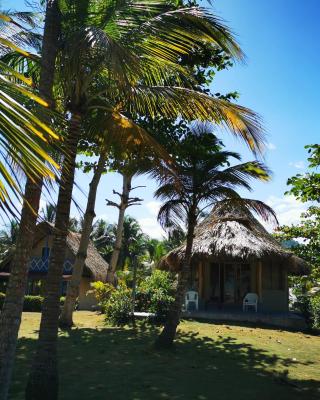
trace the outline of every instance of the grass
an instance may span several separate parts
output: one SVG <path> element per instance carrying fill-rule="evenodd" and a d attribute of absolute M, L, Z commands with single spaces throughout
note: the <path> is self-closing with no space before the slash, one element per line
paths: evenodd
<path fill-rule="evenodd" d="M 77 312 L 75 316 L 77 327 L 69 333 L 59 332 L 60 376 L 60 400 L 148 400 L 152 399 L 191 400 L 230 399 L 245 400 L 287 400 L 308 400 L 320 398 L 320 337 L 302 333 L 296 333 L 273 329 L 244 326 L 207 323 L 192 321 L 184 321 L 180 326 L 178 342 L 173 351 L 158 352 L 153 347 L 153 342 L 158 330 L 140 326 L 135 330 L 128 328 L 114 328 L 104 326 L 103 316 L 88 312 Z M 24 313 L 17 353 L 17 357 L 10 400 L 19 400 L 24 398 L 23 393 L 39 323 L 39 313 Z"/>

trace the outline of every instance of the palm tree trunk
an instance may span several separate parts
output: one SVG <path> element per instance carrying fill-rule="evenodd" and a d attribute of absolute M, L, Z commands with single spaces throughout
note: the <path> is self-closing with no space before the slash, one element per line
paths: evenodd
<path fill-rule="evenodd" d="M 129 197 L 131 189 L 132 176 L 130 175 L 123 174 L 123 185 L 120 204 L 119 205 L 119 211 L 115 243 L 110 262 L 109 267 L 108 276 L 107 281 L 113 284 L 115 283 L 115 274 L 119 257 L 120 252 L 122 243 L 123 230 L 124 222 L 125 212 L 129 204 Z"/>
<path fill-rule="evenodd" d="M 26 181 L 24 199 L 22 207 L 19 232 L 17 240 L 15 254 L 12 262 L 11 273 L 6 293 L 6 297 L 0 317 L 0 400 L 7 400 L 14 361 L 17 340 L 26 288 L 30 255 L 32 249 L 43 182 L 41 180 L 36 182 L 28 176 Z M 58 42 L 60 34 L 60 14 L 58 6 L 58 0 L 48 0 L 47 3 L 41 59 L 41 69 L 39 87 L 40 94 L 52 107 L 53 101 L 52 90 L 54 81 L 55 61 L 58 49 Z"/>
<path fill-rule="evenodd" d="M 72 277 L 70 283 L 69 281 L 65 302 L 60 318 L 60 326 L 66 328 L 73 326 L 73 312 L 75 308 L 76 300 L 78 296 L 80 283 L 87 254 L 87 251 L 92 230 L 92 226 L 95 215 L 95 206 L 97 190 L 101 176 L 105 168 L 106 154 L 106 150 L 103 150 L 99 158 L 99 160 L 92 179 L 89 186 L 90 186 L 88 197 L 87 205 L 82 228 L 82 232 L 79 247 L 73 267 Z"/>
<path fill-rule="evenodd" d="M 178 324 L 179 326 L 181 312 L 184 301 L 186 291 L 190 280 L 191 268 L 191 260 L 193 241 L 194 235 L 194 231 L 196 224 L 196 220 L 193 216 L 189 220 L 185 254 L 184 259 L 181 270 L 178 276 L 178 282 L 176 292 L 175 299 L 170 308 L 168 314 L 166 322 L 163 329 L 161 333 L 158 337 L 156 342 L 156 346 L 164 348 L 172 347 L 176 332 Z"/>
<path fill-rule="evenodd" d="M 6 296 L 0 317 L 0 399 L 3 400 L 7 399 L 8 393 L 14 361 L 16 347 L 19 328 L 20 327 L 22 310 L 28 275 L 28 267 L 32 245 L 32 238 L 36 224 L 37 216 L 36 212 L 38 208 L 41 194 L 41 187 L 33 183 L 28 180 L 28 184 L 26 184 L 25 195 L 29 202 L 30 206 L 24 205 L 21 216 L 20 225 L 15 252 L 11 265 L 11 273 L 6 293 Z M 35 210 L 31 211 L 30 205 Z"/>
<path fill-rule="evenodd" d="M 76 164 L 77 147 L 80 136 L 80 129 L 82 117 L 80 113 L 74 112 L 71 117 L 65 149 L 66 154 L 62 168 L 61 179 L 57 204 L 55 231 L 52 249 L 50 259 L 50 265 L 45 284 L 45 296 L 42 309 L 42 314 L 37 348 L 30 374 L 26 390 L 26 400 L 57 400 L 58 394 L 57 340 L 59 312 L 60 308 L 59 304 L 60 286 L 62 279 L 70 212 L 74 179 Z"/>

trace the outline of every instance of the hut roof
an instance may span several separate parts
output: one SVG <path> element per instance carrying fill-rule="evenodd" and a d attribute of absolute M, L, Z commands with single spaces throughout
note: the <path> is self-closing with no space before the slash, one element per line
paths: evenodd
<path fill-rule="evenodd" d="M 302 270 L 306 270 L 306 263 L 289 251 L 283 248 L 267 231 L 246 207 L 239 207 L 229 206 L 228 208 L 217 205 L 212 210 L 209 216 L 196 227 L 192 253 L 192 262 L 196 262 L 197 259 L 207 258 L 216 261 L 229 260 L 248 261 L 256 259 L 262 260 L 268 258 L 278 259 L 287 264 L 291 271 L 296 273 Z M 183 259 L 185 250 L 185 243 L 169 253 L 160 261 L 160 268 L 165 269 L 178 270 Z"/>
<path fill-rule="evenodd" d="M 106 281 L 107 273 L 109 265 L 102 257 L 97 250 L 94 245 L 90 239 L 87 253 L 87 257 L 85 263 L 85 273 L 89 274 L 94 280 Z M 54 233 L 54 225 L 48 222 L 44 221 L 37 225 L 34 239 L 34 243 L 33 247 L 37 246 L 40 240 L 41 240 L 45 237 Z M 67 247 L 75 257 L 79 247 L 81 236 L 81 234 L 69 231 L 67 238 Z M 2 263 L 8 264 L 11 260 L 13 256 L 13 251 L 5 259 Z"/>

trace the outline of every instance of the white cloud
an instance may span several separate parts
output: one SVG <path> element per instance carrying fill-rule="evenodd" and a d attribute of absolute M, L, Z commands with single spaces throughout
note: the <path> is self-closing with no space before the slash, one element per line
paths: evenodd
<path fill-rule="evenodd" d="M 143 218 L 137 219 L 142 229 L 142 231 L 152 238 L 154 238 L 161 239 L 165 234 L 165 233 L 157 221 L 155 217 L 147 217 Z"/>
<path fill-rule="evenodd" d="M 39 207 L 39 211 L 42 211 L 42 208 L 44 211 L 48 202 L 41 198 L 40 200 Z"/>
<path fill-rule="evenodd" d="M 266 201 L 267 204 L 273 208 L 277 215 L 280 225 L 289 225 L 298 223 L 300 219 L 300 215 L 307 209 L 308 205 L 307 203 L 303 203 L 299 201 L 292 195 L 279 197 L 270 195 Z"/>
<path fill-rule="evenodd" d="M 147 203 L 146 202 L 146 207 L 150 213 L 151 214 L 156 217 L 157 217 L 161 204 L 160 202 L 156 201 L 151 201 Z"/>
<path fill-rule="evenodd" d="M 290 161 L 289 166 L 291 166 L 298 169 L 305 169 L 305 165 L 304 161 L 294 161 L 296 162 L 291 162 Z"/>
<path fill-rule="evenodd" d="M 266 148 L 269 150 L 275 150 L 276 148 L 275 144 L 274 144 L 270 142 L 269 142 L 267 143 L 266 144 Z"/>

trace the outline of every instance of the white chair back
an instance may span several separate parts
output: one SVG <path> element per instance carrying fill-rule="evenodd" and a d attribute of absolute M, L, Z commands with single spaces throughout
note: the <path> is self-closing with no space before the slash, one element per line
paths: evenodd
<path fill-rule="evenodd" d="M 259 297 L 258 296 L 256 293 L 247 293 L 244 298 L 243 301 L 243 311 L 245 311 L 249 306 L 254 307 L 256 312 L 257 312 L 258 302 Z"/>
<path fill-rule="evenodd" d="M 189 309 L 189 304 L 194 304 L 195 309 L 198 310 L 198 292 L 191 290 L 189 291 L 187 291 L 185 297 L 185 308 L 187 312 Z"/>

